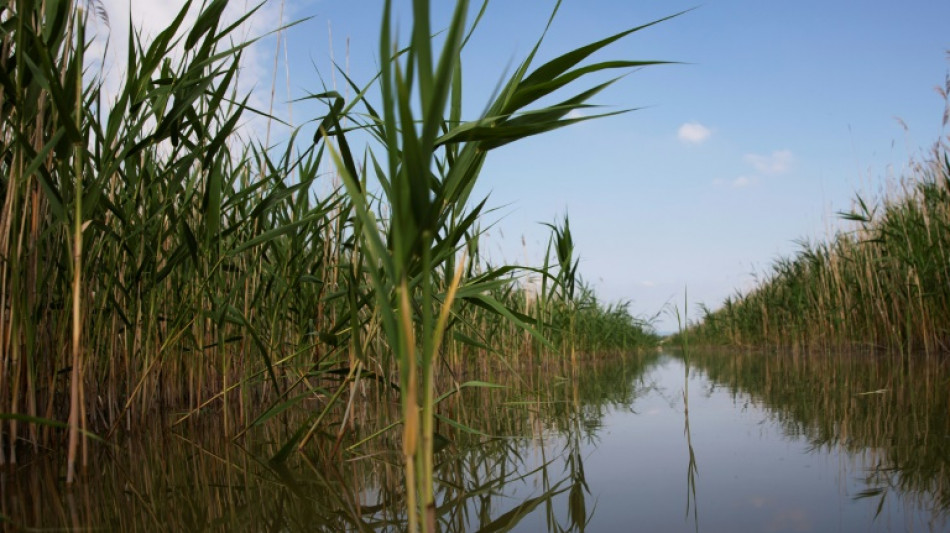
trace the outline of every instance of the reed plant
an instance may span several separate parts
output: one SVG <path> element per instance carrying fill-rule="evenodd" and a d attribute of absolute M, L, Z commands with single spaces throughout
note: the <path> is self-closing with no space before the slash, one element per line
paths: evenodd
<path fill-rule="evenodd" d="M 478 306 L 523 330 L 538 335 L 527 316 L 515 312 L 492 295 L 505 284 L 510 267 L 495 268 L 475 277 L 465 277 L 464 259 L 459 260 L 466 236 L 472 233 L 485 200 L 472 207 L 469 197 L 488 153 L 495 148 L 592 117 L 568 118 L 571 112 L 589 107 L 587 101 L 616 79 L 596 85 L 551 106 L 531 109 L 540 99 L 574 86 L 577 81 L 597 72 L 641 66 L 657 62 L 615 61 L 580 65 L 589 55 L 646 26 L 633 28 L 558 57 L 531 71 L 541 39 L 516 69 L 480 118 L 466 121 L 461 118 L 462 51 L 475 25 L 467 26 L 468 2 L 458 1 L 437 61 L 432 45 L 428 1 L 413 1 L 413 26 L 408 46 L 392 42 L 391 2 L 385 2 L 380 42 L 382 65 L 380 77 L 381 113 L 362 98 L 370 121 L 367 126 L 386 153 L 381 163 L 371 157 L 388 218 L 383 225 L 371 210 L 364 175 L 353 163 L 338 116 L 328 115 L 331 128 L 321 128 L 320 134 L 336 140 L 339 151 L 330 149 L 355 210 L 361 244 L 367 255 L 370 280 L 384 334 L 398 364 L 403 416 L 403 447 L 411 531 L 416 531 L 415 509 L 420 508 L 422 531 L 435 531 L 433 480 L 434 371 L 451 318 L 460 315 L 462 305 Z M 570 233 L 567 227 L 558 233 L 564 299 L 571 300 L 577 263 L 570 265 Z M 331 109 L 345 108 L 338 94 L 323 96 L 335 99 Z M 573 317 L 570 336 L 573 353 Z"/>
<path fill-rule="evenodd" d="M 501 86 L 485 113 L 473 119 L 462 118 L 462 53 L 486 6 L 469 25 L 470 5 L 460 0 L 436 51 L 427 1 L 415 0 L 409 43 L 396 42 L 391 3 L 385 2 L 380 35 L 381 73 L 364 87 L 344 76 L 356 94 L 350 102 L 333 90 L 307 96 L 326 105 L 327 113 L 277 147 L 241 137 L 239 123 L 255 112 L 235 87 L 241 53 L 251 44 L 232 35 L 253 10 L 232 23 L 222 19 L 227 1 L 187 2 L 171 23 L 148 43 L 133 30 L 124 77 L 116 95 L 106 100 L 102 80 L 90 68 L 85 27 L 99 12 L 67 0 L 19 1 L 0 3 L 0 169 L 3 200 L 0 231 L 0 463 L 15 462 L 26 447 L 65 454 L 69 483 L 86 462 L 89 434 L 106 440 L 158 423 L 174 426 L 205 423 L 208 418 L 232 439 L 297 411 L 306 414 L 273 453 L 275 464 L 312 445 L 339 454 L 358 410 L 379 409 L 395 393 L 401 406 L 402 451 L 409 530 L 434 531 L 435 425 L 457 423 L 437 413 L 440 401 L 462 389 L 482 386 L 486 362 L 515 360 L 526 347 L 543 348 L 545 357 L 567 346 L 590 354 L 633 349 L 654 342 L 647 324 L 631 317 L 625 304 L 603 307 L 587 288 L 575 299 L 576 262 L 530 270 L 567 288 L 547 294 L 539 311 L 521 278 L 528 269 L 511 265 L 492 266 L 478 251 L 486 201 L 470 198 L 488 152 L 508 143 L 611 113 L 573 118 L 572 111 L 590 111 L 589 100 L 617 78 L 574 88 L 594 74 L 651 65 L 658 61 L 584 61 L 624 37 L 656 23 L 639 26 L 569 52 L 533 69 L 542 39 Z M 339 175 L 341 186 L 321 196 L 316 185 L 328 168 Z M 551 316 L 570 307 L 569 333 Z M 183 22 L 193 8 L 198 13 L 190 30 Z M 451 376 L 451 386 L 437 384 L 441 372 Z"/>
<path fill-rule="evenodd" d="M 551 231 L 546 258 L 545 270 L 548 270 L 548 258 L 553 248 L 557 269 L 557 273 L 548 287 L 547 278 L 542 281 L 541 291 L 544 301 L 549 305 L 539 307 L 539 309 L 553 305 L 555 312 L 553 317 L 556 322 L 559 317 L 562 324 L 560 329 L 564 334 L 563 348 L 565 352 L 569 352 L 572 372 L 576 372 L 577 363 L 576 356 L 576 322 L 578 309 L 575 295 L 578 279 L 579 258 L 575 257 L 574 241 L 570 229 L 569 217 L 565 213 L 562 224 L 547 224 Z"/>

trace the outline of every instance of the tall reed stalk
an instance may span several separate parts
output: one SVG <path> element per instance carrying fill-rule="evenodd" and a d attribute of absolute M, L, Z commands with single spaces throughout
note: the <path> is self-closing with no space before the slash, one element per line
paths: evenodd
<path fill-rule="evenodd" d="M 79 437 L 82 390 L 82 299 L 83 211 L 82 201 L 84 193 L 83 187 L 84 159 L 84 140 L 80 138 L 73 141 L 73 177 L 74 187 L 73 200 L 72 269 L 72 337 L 71 350 L 72 354 L 71 387 L 69 418 L 69 436 L 67 464 L 67 483 L 71 485 L 75 476 L 75 460 Z M 77 131 L 82 130 L 83 114 L 83 69 L 79 67 L 74 74 L 75 97 L 74 122 Z M 76 32 L 76 61 L 80 67 L 84 66 L 83 55 L 85 44 L 83 9 L 79 7 L 76 11 L 73 28 Z M 84 416 L 81 424 L 85 426 Z M 84 458 L 83 467 L 87 464 Z"/>

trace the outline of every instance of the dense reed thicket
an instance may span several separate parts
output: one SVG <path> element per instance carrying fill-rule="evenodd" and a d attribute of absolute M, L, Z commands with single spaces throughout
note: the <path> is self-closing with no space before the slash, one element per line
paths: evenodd
<path fill-rule="evenodd" d="M 852 230 L 840 232 L 827 242 L 804 243 L 796 256 L 778 259 L 756 289 L 727 299 L 721 308 L 713 312 L 706 310 L 701 322 L 690 330 L 691 338 L 699 342 L 806 349 L 854 348 L 887 350 L 903 354 L 918 352 L 945 353 L 950 349 L 950 155 L 944 145 L 939 145 L 928 160 L 914 164 L 897 189 L 875 202 L 858 197 L 851 212 L 841 214 L 853 223 Z"/>
<path fill-rule="evenodd" d="M 413 1 L 414 24 L 408 45 L 394 43 L 389 2 L 384 9 L 380 46 L 381 74 L 361 88 L 350 102 L 334 91 L 309 96 L 327 105 L 327 113 L 277 148 L 240 136 L 238 125 L 251 111 L 235 88 L 240 55 L 249 43 L 233 44 L 239 22 L 222 20 L 226 0 L 203 2 L 193 28 L 182 26 L 190 1 L 168 27 L 148 43 L 133 35 L 118 96 L 107 99 L 87 53 L 86 18 L 108 16 L 65 0 L 0 2 L 0 185 L 3 194 L 0 237 L 0 463 L 15 462 L 25 448 L 53 450 L 68 457 L 67 480 L 72 482 L 78 461 L 85 462 L 89 434 L 107 439 L 118 429 L 134 431 L 174 412 L 176 423 L 206 412 L 218 413 L 222 430 L 230 436 L 305 404 L 312 415 L 286 446 L 289 450 L 327 436 L 324 416 L 332 410 L 350 411 L 372 385 L 400 398 L 409 510 L 431 507 L 437 375 L 466 365 L 471 376 L 485 360 L 526 357 L 564 359 L 561 354 L 635 349 L 655 341 L 648 325 L 630 316 L 625 305 L 604 305 L 585 289 L 576 297 L 577 264 L 566 226 L 552 226 L 557 257 L 530 272 L 544 280 L 541 292 L 522 282 L 523 267 L 489 265 L 478 253 L 484 202 L 469 198 L 487 153 L 501 145 L 600 115 L 572 119 L 569 112 L 590 107 L 586 101 L 615 80 L 602 81 L 544 108 L 536 103 L 598 72 L 654 64 L 637 61 L 582 62 L 589 56 L 649 23 L 573 51 L 531 70 L 540 42 L 509 78 L 484 116 L 462 120 L 460 53 L 474 24 L 467 26 L 468 2 L 459 2 L 438 54 L 432 48 L 427 1 Z M 321 197 L 315 184 L 335 175 L 340 187 Z M 368 146 L 351 146 L 356 133 Z M 346 414 L 336 432 L 347 431 Z"/>

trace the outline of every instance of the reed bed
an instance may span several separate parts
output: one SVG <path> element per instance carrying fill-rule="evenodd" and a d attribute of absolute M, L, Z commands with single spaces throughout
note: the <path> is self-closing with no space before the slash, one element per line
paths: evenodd
<path fill-rule="evenodd" d="M 802 242 L 798 254 L 777 260 L 755 289 L 729 298 L 715 312 L 703 307 L 704 317 L 689 331 L 693 340 L 700 343 L 810 350 L 854 349 L 884 351 L 904 355 L 912 353 L 947 353 L 950 349 L 950 160 L 946 145 L 939 144 L 928 159 L 914 164 L 899 186 L 875 202 L 858 196 L 851 211 L 840 214 L 853 225 L 825 242 Z"/>
<path fill-rule="evenodd" d="M 401 407 L 402 454 L 410 530 L 433 530 L 434 430 L 441 393 L 483 386 L 493 364 L 507 366 L 521 359 L 571 361 L 573 368 L 600 353 L 635 350 L 656 343 L 649 324 L 630 315 L 625 304 L 604 304 L 579 282 L 572 243 L 541 267 L 490 264 L 478 253 L 485 202 L 469 198 L 485 158 L 492 148 L 601 115 L 569 118 L 614 79 L 569 92 L 591 74 L 650 65 L 657 61 L 584 62 L 592 54 L 653 22 L 564 54 L 531 70 L 541 40 L 510 77 L 484 115 L 471 121 L 462 119 L 460 53 L 477 23 L 467 24 L 468 2 L 459 1 L 439 51 L 433 50 L 427 1 L 413 1 L 414 25 L 408 43 L 395 43 L 388 1 L 384 9 L 380 40 L 381 74 L 365 87 L 347 79 L 357 95 L 349 102 L 333 90 L 308 95 L 328 110 L 276 148 L 241 136 L 238 124 L 253 111 L 235 88 L 240 54 L 249 44 L 232 35 L 238 25 L 221 19 L 227 0 L 187 4 L 171 24 L 148 43 L 133 33 L 126 74 L 116 98 L 106 102 L 101 82 L 88 68 L 87 18 L 107 16 L 92 3 L 20 0 L 0 5 L 0 188 L 0 465 L 48 450 L 66 460 L 66 482 L 74 482 L 94 443 L 158 424 L 178 425 L 210 417 L 225 435 L 236 439 L 250 429 L 300 411 L 307 414 L 277 451 L 278 460 L 323 438 L 340 443 L 351 429 L 354 412 L 379 407 L 380 399 L 396 390 Z M 342 185 L 321 197 L 316 185 L 335 177 Z M 565 226 L 552 226 L 552 246 L 565 245 Z M 545 280 L 541 295 L 523 280 L 528 272 Z M 199 10 L 193 29 L 182 27 L 188 9 Z M 537 101 L 566 91 L 558 103 L 542 107 Z M 366 147 L 351 144 L 369 136 Z"/>
<path fill-rule="evenodd" d="M 752 402 L 765 408 L 786 434 L 807 439 L 814 449 L 831 452 L 841 450 L 851 454 L 862 468 L 864 489 L 852 496 L 857 499 L 869 498 L 878 503 L 879 514 L 885 503 L 897 499 L 916 509 L 925 510 L 931 517 L 931 527 L 942 531 L 950 519 L 950 447 L 947 437 L 950 421 L 946 415 L 950 374 L 945 357 L 915 357 L 910 364 L 885 355 L 851 354 L 758 354 L 731 350 L 693 351 L 692 364 L 712 381 L 729 390 L 738 403 Z"/>

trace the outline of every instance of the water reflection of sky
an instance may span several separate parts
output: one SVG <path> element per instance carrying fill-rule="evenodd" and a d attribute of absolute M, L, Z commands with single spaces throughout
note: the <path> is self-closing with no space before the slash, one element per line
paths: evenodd
<path fill-rule="evenodd" d="M 694 370 L 689 377 L 689 407 L 691 438 L 698 468 L 695 480 L 698 530 L 706 532 L 760 531 L 765 532 L 852 531 L 924 531 L 941 529 L 928 523 L 930 517 L 891 493 L 875 519 L 880 498 L 854 499 L 866 489 L 863 459 L 836 447 L 816 449 L 800 432 L 791 436 L 768 410 L 746 395 L 733 396 L 726 388 L 713 386 L 703 374 Z M 591 491 L 587 506 L 594 509 L 588 531 L 697 531 L 692 508 L 687 515 L 688 446 L 684 433 L 684 363 L 671 357 L 662 359 L 644 375 L 647 388 L 630 409 L 611 409 L 592 443 L 582 444 L 583 465 Z M 543 516 L 530 516 L 519 524 L 517 531 L 544 531 Z M 514 500 L 541 491 L 535 482 L 513 490 Z M 547 458 L 555 457 L 565 443 L 557 439 L 546 440 Z M 550 473 L 562 472 L 563 456 L 548 468 Z M 560 516 L 566 516 L 566 498 L 559 496 Z"/>

